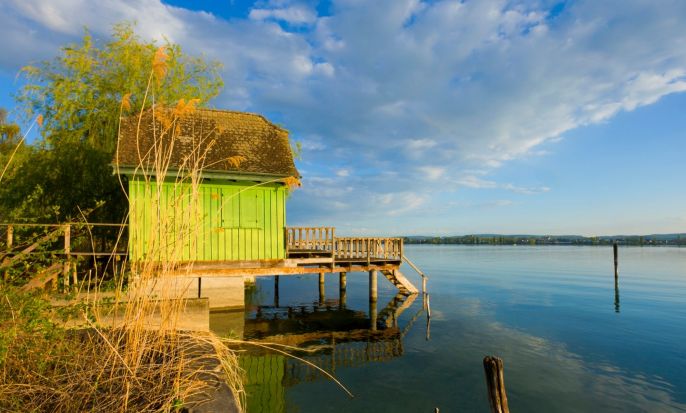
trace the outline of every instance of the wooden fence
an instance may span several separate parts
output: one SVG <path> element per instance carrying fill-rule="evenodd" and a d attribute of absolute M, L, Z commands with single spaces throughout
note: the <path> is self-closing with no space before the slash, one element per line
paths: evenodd
<path fill-rule="evenodd" d="M 58 272 L 63 275 L 65 289 L 69 286 L 70 278 L 77 283 L 76 262 L 80 257 L 105 258 L 127 256 L 127 242 L 125 224 L 93 223 L 35 224 L 19 223 L 0 224 L 5 229 L 0 256 L 0 270 L 4 273 L 3 278 L 7 280 L 11 268 L 33 255 L 40 263 L 41 257 L 51 257 L 52 265 L 40 271 L 27 284 L 27 288 L 40 287 L 50 282 L 55 283 Z"/>
<path fill-rule="evenodd" d="M 335 228 L 331 227 L 286 227 L 286 241 L 287 253 L 295 254 L 304 252 L 321 253 L 330 253 L 338 261 L 360 261 L 369 263 L 373 261 L 402 261 L 403 253 L 403 238 L 363 237 L 335 237 Z"/>
<path fill-rule="evenodd" d="M 286 227 L 286 240 L 287 252 L 296 251 L 313 251 L 332 252 L 334 247 L 335 232 L 335 228 L 331 227 Z"/>
<path fill-rule="evenodd" d="M 335 238 L 335 256 L 337 260 L 348 261 L 366 261 L 368 262 L 381 260 L 386 261 L 401 261 L 403 253 L 403 238 L 347 237 Z"/>

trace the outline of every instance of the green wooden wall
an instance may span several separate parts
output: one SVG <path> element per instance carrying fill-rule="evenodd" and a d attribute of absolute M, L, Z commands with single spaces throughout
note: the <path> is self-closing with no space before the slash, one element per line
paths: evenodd
<path fill-rule="evenodd" d="M 155 183 L 132 178 L 129 182 L 129 254 L 132 261 L 150 260 L 155 261 L 209 261 L 281 259 L 285 257 L 284 240 L 286 189 L 283 185 L 274 184 L 255 186 L 255 182 L 206 181 L 196 186 L 195 194 L 192 185 L 185 183 L 169 182 Z"/>

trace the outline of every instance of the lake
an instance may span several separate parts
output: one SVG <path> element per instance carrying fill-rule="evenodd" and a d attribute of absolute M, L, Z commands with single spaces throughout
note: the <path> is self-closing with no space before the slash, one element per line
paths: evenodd
<path fill-rule="evenodd" d="M 542 411 L 573 412 L 686 412 L 686 248 L 620 247 L 619 289 L 615 290 L 611 247 L 523 246 L 408 246 L 405 253 L 430 277 L 428 285 L 432 316 L 427 340 L 427 321 L 420 294 L 412 303 L 396 297 L 397 290 L 380 275 L 376 324 L 369 318 L 368 274 L 349 272 L 345 304 L 339 301 L 338 274 L 327 274 L 324 302 L 320 302 L 317 276 L 281 276 L 278 297 L 274 296 L 274 277 L 258 278 L 254 287 L 246 291 L 249 304 L 242 316 L 244 338 L 271 340 L 311 350 L 297 354 L 331 372 L 355 394 L 352 400 L 330 380 L 303 363 L 278 354 L 255 351 L 243 356 L 241 362 L 247 373 L 248 412 L 433 412 L 437 406 L 441 412 L 489 412 L 482 360 L 486 354 L 503 357 L 510 410 L 514 413 Z M 409 268 L 402 271 L 419 287 L 422 280 Z M 221 323 L 221 316 L 214 315 L 212 324 Z"/>

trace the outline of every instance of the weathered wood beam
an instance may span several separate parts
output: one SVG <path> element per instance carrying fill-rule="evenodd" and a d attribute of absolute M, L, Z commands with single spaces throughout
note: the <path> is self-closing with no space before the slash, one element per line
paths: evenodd
<path fill-rule="evenodd" d="M 505 389 L 503 360 L 500 358 L 493 356 L 486 356 L 483 360 L 484 367 L 488 391 L 489 404 L 491 409 L 491 413 L 509 413 L 509 408 Z"/>

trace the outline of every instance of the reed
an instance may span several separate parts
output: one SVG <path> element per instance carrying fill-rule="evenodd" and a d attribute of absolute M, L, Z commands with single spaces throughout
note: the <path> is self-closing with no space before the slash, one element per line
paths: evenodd
<path fill-rule="evenodd" d="M 57 315 L 45 298 L 35 295 L 19 295 L 3 286 L 2 323 L 3 333 L 0 342 L 0 411 L 41 411 L 62 412 L 85 411 L 173 411 L 203 400 L 219 384 L 225 384 L 230 390 L 238 410 L 243 411 L 244 395 L 236 353 L 212 333 L 179 330 L 179 318 L 183 311 L 185 290 L 168 275 L 177 269 L 187 242 L 193 242 L 199 216 L 198 192 L 206 151 L 212 146 L 200 138 L 174 178 L 175 205 L 184 207 L 183 219 L 172 220 L 163 212 L 162 186 L 168 176 L 172 151 L 181 129 L 181 122 L 194 111 L 197 100 L 182 100 L 172 107 L 155 103 L 155 91 L 166 72 L 164 48 L 155 53 L 145 97 L 138 112 L 139 132 L 145 110 L 152 110 L 155 130 L 155 143 L 150 151 L 140 154 L 139 175 L 152 193 L 153 207 L 160 218 L 151 226 L 145 256 L 156 258 L 130 264 L 130 272 L 124 273 L 125 265 L 119 267 L 113 302 L 104 302 L 100 281 L 83 283 L 86 300 L 67 310 L 70 317 L 80 317 L 82 329 L 67 329 L 55 321 Z M 125 94 L 121 106 L 122 116 L 130 109 L 130 100 Z M 102 280 L 96 272 L 92 278 Z M 192 265 L 187 265 L 187 271 L 192 272 Z M 242 159 L 231 159 L 235 164 Z"/>

